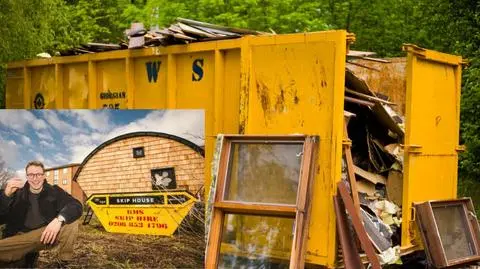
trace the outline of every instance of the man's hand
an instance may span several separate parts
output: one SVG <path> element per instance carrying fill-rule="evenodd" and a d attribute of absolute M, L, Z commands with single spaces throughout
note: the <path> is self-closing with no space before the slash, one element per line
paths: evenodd
<path fill-rule="evenodd" d="M 5 194 L 8 198 L 9 197 L 15 193 L 18 189 L 23 187 L 25 185 L 25 181 L 22 180 L 18 178 L 13 178 L 7 182 L 5 190 Z"/>
<path fill-rule="evenodd" d="M 50 222 L 42 233 L 40 241 L 44 244 L 52 244 L 54 243 L 61 228 L 62 224 L 58 218 L 55 218 Z"/>

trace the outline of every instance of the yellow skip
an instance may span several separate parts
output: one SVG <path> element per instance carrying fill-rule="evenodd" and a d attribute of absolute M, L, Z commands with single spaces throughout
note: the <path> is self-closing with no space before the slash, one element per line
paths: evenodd
<path fill-rule="evenodd" d="M 170 191 L 168 192 L 153 192 L 131 193 L 103 194 L 94 194 L 90 196 L 87 202 L 107 232 L 118 233 L 161 235 L 172 236 L 182 221 L 190 211 L 197 200 L 189 193 L 185 191 Z"/>

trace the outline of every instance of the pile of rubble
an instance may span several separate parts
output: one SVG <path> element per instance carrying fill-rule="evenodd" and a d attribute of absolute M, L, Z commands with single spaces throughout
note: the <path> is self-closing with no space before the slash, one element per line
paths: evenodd
<path fill-rule="evenodd" d="M 403 179 L 403 150 L 401 146 L 404 138 L 404 118 L 393 110 L 394 104 L 385 97 L 374 93 L 368 86 L 366 82 L 347 69 L 346 72 L 344 109 L 344 156 L 342 164 L 342 180 L 348 187 L 357 214 L 362 224 L 362 228 L 375 250 L 381 264 L 391 264 L 400 263 L 401 215 Z"/>
<path fill-rule="evenodd" d="M 218 25 L 182 18 L 177 18 L 176 22 L 165 28 L 153 27 L 149 30 L 145 28 L 143 23 L 133 23 L 130 28 L 125 31 L 126 40 L 118 44 L 88 43 L 80 46 L 60 53 L 62 56 L 75 55 L 125 49 L 132 49 L 161 46 L 165 46 L 183 44 L 187 44 L 197 42 L 238 38 L 244 35 L 267 35 L 268 33 L 251 30 Z"/>

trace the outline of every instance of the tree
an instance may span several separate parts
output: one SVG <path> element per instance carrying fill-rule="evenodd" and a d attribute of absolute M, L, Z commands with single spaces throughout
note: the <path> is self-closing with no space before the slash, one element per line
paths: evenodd
<path fill-rule="evenodd" d="M 4 189 L 3 188 L 4 184 L 11 178 L 15 175 L 14 174 L 11 170 L 10 171 L 7 167 L 5 162 L 0 158 L 0 188 Z"/>

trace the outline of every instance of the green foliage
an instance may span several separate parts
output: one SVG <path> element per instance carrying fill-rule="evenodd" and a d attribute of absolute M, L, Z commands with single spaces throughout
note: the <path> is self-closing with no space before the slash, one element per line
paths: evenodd
<path fill-rule="evenodd" d="M 276 0 L 211 0 L 199 0 L 198 10 L 198 19 L 228 26 L 252 29 L 263 31 L 268 31 L 272 30 L 277 33 L 288 33 L 323 30 L 327 29 L 327 25 L 321 15 L 321 3 L 317 1 L 286 0 L 282 1 Z"/>

